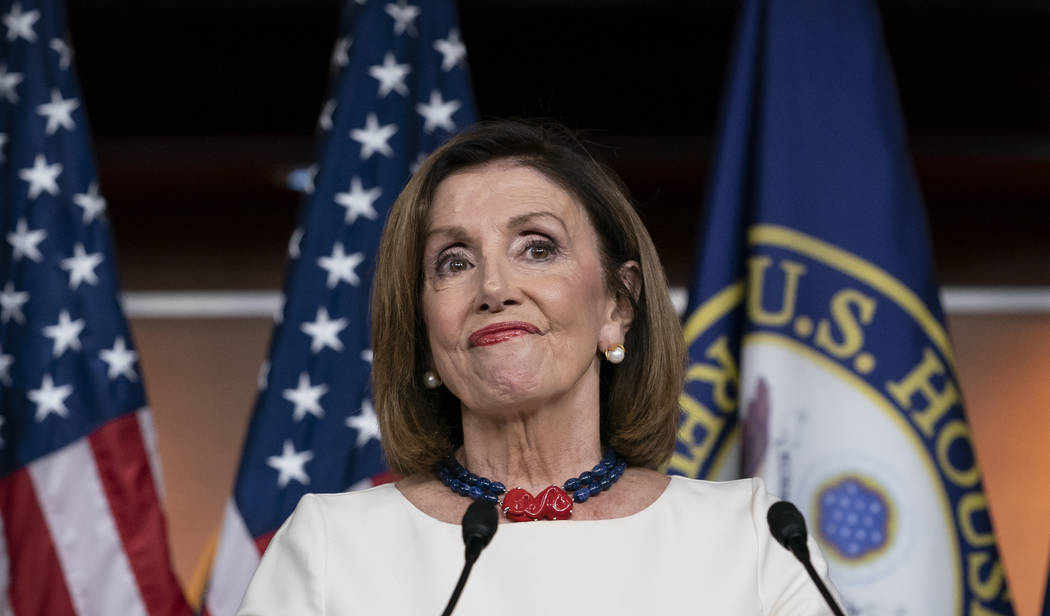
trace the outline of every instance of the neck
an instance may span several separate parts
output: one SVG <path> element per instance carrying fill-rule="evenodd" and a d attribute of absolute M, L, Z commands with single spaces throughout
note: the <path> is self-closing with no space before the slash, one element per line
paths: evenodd
<path fill-rule="evenodd" d="M 591 387 L 583 387 L 555 400 L 522 408 L 478 410 L 462 407 L 464 445 L 458 456 L 462 464 L 473 473 L 504 483 L 508 488 L 521 487 L 534 493 L 552 484 L 558 485 L 595 465 L 601 459 L 600 426 L 597 382 Z"/>

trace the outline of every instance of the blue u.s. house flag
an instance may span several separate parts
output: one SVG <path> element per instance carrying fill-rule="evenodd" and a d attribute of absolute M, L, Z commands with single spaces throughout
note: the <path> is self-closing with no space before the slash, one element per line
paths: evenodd
<path fill-rule="evenodd" d="M 318 163 L 307 170 L 303 190 L 309 195 L 289 247 L 290 264 L 283 305 L 275 329 L 267 363 L 260 374 L 260 392 L 248 432 L 232 498 L 227 506 L 205 605 L 210 616 L 232 616 L 270 538 L 306 492 L 337 492 L 382 481 L 384 471 L 376 417 L 370 399 L 370 350 L 368 310 L 375 256 L 386 215 L 418 162 L 455 132 L 476 121 L 464 52 L 451 0 L 347 1 L 332 57 L 330 94 L 319 119 Z"/>
<path fill-rule="evenodd" d="M 896 91 L 874 2 L 829 0 L 800 3 L 750 0 L 743 5 L 731 67 L 685 329 L 690 351 L 679 439 L 668 471 L 696 477 L 761 476 L 772 492 L 799 505 L 830 564 L 832 578 L 852 615 L 910 615 L 1011 614 L 1012 610 L 953 365 L 953 357 L 938 297 L 921 197 L 910 162 Z"/>

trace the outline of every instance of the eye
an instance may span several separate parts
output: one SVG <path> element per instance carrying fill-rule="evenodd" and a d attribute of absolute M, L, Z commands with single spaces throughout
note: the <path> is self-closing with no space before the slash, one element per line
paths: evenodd
<path fill-rule="evenodd" d="M 539 261 L 543 261 L 550 260 L 556 253 L 556 247 L 553 242 L 547 239 L 536 238 L 529 241 L 525 248 L 525 254 L 531 259 Z"/>
<path fill-rule="evenodd" d="M 454 247 L 439 254 L 434 263 L 434 269 L 439 276 L 444 276 L 457 274 L 468 270 L 473 266 L 467 255 L 456 247 Z"/>
<path fill-rule="evenodd" d="M 550 253 L 548 247 L 544 246 L 532 246 L 528 248 L 530 256 L 534 258 L 539 259 L 545 259 L 549 257 Z"/>

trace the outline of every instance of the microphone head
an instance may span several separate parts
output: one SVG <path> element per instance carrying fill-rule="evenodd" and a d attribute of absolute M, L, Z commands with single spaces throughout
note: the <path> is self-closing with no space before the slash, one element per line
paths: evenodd
<path fill-rule="evenodd" d="M 807 532 L 804 518 L 795 505 L 787 501 L 780 501 L 773 504 L 769 509 L 767 515 L 767 521 L 772 535 L 782 546 L 794 552 L 796 546 L 802 545 L 803 549 L 806 545 Z"/>
<path fill-rule="evenodd" d="M 465 544 L 469 545 L 481 541 L 479 549 L 487 546 L 497 530 L 498 524 L 498 512 L 495 504 L 476 499 L 468 508 L 462 519 L 462 533 Z"/>

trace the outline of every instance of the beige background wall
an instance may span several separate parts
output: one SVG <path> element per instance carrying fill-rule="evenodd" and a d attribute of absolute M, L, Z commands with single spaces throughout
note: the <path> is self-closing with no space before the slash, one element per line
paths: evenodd
<path fill-rule="evenodd" d="M 258 368 L 265 356 L 272 325 L 270 319 L 162 320 L 137 319 L 132 321 L 147 390 L 156 418 L 167 493 L 167 506 L 176 570 L 184 584 L 188 582 L 202 553 L 220 523 L 223 508 L 231 488 L 249 415 L 254 401 Z M 1050 315 L 981 315 L 950 318 L 959 372 L 1004 563 L 1018 616 L 1036 616 L 1040 607 L 1050 551 L 1050 409 Z"/>

